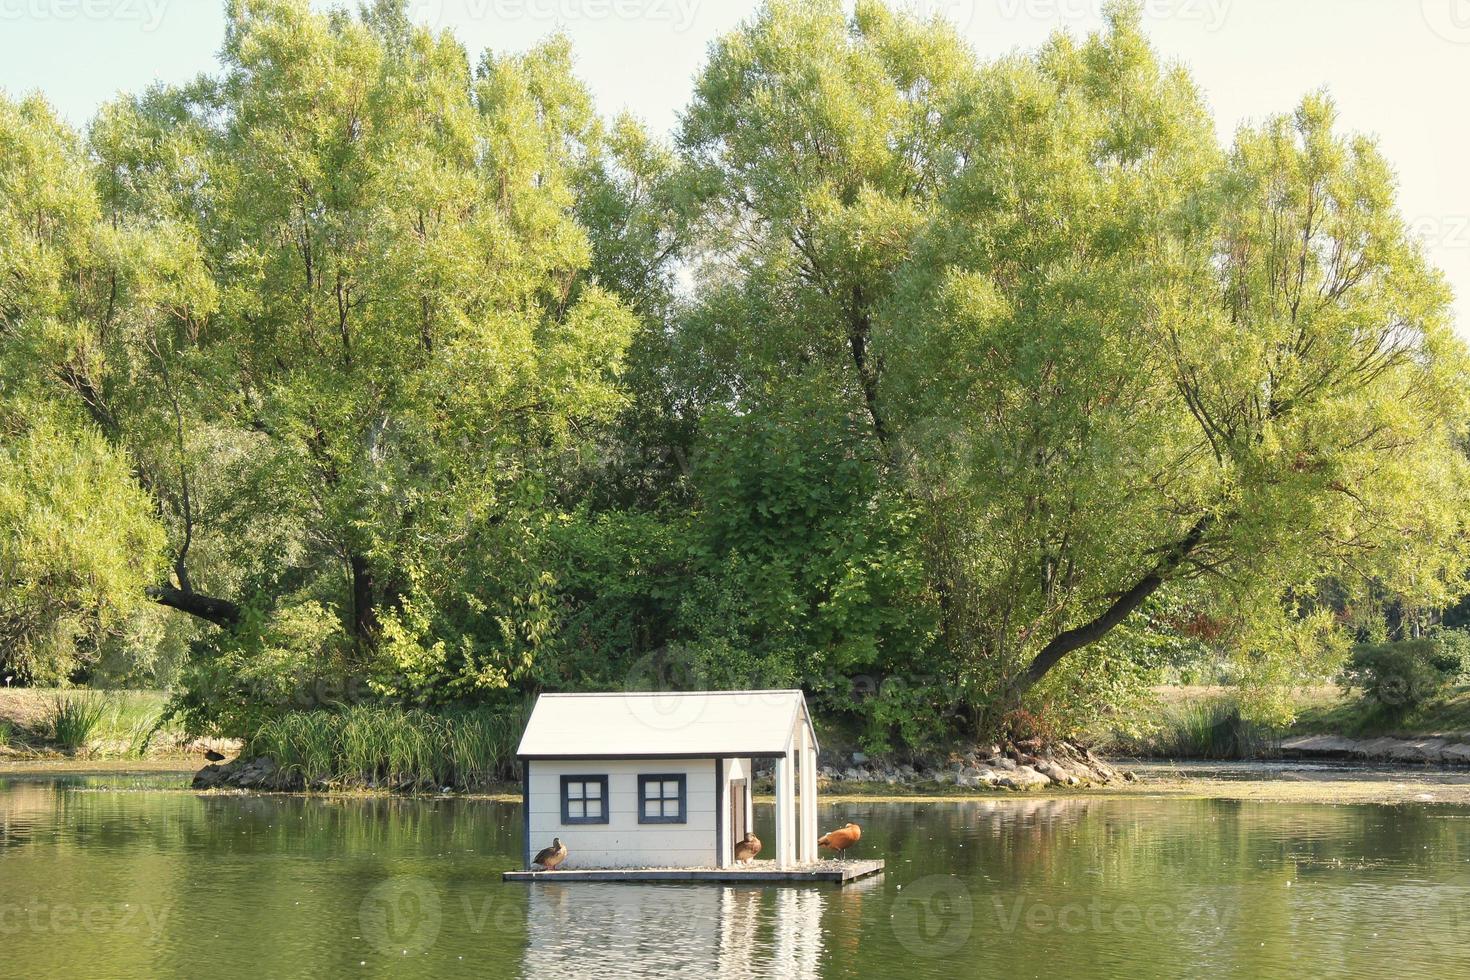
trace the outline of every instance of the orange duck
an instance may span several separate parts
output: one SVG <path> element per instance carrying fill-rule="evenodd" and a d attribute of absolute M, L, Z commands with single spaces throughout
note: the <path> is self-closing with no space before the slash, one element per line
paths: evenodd
<path fill-rule="evenodd" d="M 861 827 L 855 823 L 848 823 L 842 828 L 831 832 L 818 839 L 818 846 L 836 851 L 842 855 L 859 841 L 861 837 Z"/>
<path fill-rule="evenodd" d="M 747 833 L 742 841 L 736 844 L 734 851 L 735 860 L 740 863 L 749 863 L 762 851 L 762 841 L 753 833 Z"/>

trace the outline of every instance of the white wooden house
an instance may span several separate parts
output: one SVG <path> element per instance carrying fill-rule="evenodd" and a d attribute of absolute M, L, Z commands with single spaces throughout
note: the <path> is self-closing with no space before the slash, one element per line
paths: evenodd
<path fill-rule="evenodd" d="M 816 861 L 816 766 L 818 743 L 801 691 L 740 691 L 736 692 L 550 694 L 539 697 L 517 751 L 524 771 L 525 865 L 529 870 L 532 856 L 558 836 L 569 849 L 564 869 L 672 868 L 676 869 L 731 868 L 735 843 L 754 827 L 750 785 L 757 760 L 775 761 L 776 823 L 773 838 L 765 837 L 759 864 L 783 869 Z"/>

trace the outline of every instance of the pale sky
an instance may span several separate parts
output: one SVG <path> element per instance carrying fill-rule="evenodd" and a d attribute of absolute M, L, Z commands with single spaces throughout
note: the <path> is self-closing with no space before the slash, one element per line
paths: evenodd
<path fill-rule="evenodd" d="M 1402 211 L 1456 288 L 1459 328 L 1470 337 L 1470 115 L 1470 0 L 1145 0 L 1147 28 L 1161 52 L 1188 65 L 1213 106 L 1223 140 L 1243 122 L 1291 109 L 1307 91 L 1325 86 L 1338 101 L 1345 126 L 1375 135 L 1400 175 Z M 608 114 L 628 109 L 662 132 L 673 129 L 710 42 L 752 13 L 758 0 L 413 0 L 415 20 L 452 30 L 473 53 L 524 49 L 558 28 L 572 39 L 579 71 Z M 0 88 L 16 95 L 39 89 L 75 124 L 84 124 L 99 104 L 120 90 L 139 91 L 154 81 L 180 82 L 214 68 L 223 28 L 223 0 L 0 0 Z M 1099 25 L 1101 0 L 911 0 L 910 8 L 943 14 L 960 27 L 981 57 L 1034 47 L 1059 26 L 1080 34 Z"/>

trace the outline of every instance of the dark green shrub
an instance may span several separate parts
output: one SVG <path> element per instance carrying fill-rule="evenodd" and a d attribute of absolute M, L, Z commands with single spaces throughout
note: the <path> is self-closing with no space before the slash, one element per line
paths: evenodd
<path fill-rule="evenodd" d="M 1432 634 L 1431 639 L 1440 645 L 1440 656 L 1446 659 L 1447 663 L 1453 664 L 1455 675 L 1451 680 L 1455 683 L 1462 684 L 1470 682 L 1470 632 L 1459 629 L 1445 629 L 1441 628 Z"/>
<path fill-rule="evenodd" d="M 1463 668 L 1460 648 L 1437 637 L 1415 640 L 1375 644 L 1359 644 L 1353 650 L 1346 673 L 1348 684 L 1373 703 L 1382 715 L 1392 718 L 1403 717 L 1438 695 L 1458 678 Z"/>
<path fill-rule="evenodd" d="M 1273 756 L 1279 754 L 1281 733 L 1267 724 L 1251 720 L 1243 715 L 1239 704 L 1231 697 L 1163 705 L 1151 732 L 1141 735 L 1117 734 L 1104 748 L 1117 755 L 1175 759 L 1228 760 L 1251 759 Z"/>

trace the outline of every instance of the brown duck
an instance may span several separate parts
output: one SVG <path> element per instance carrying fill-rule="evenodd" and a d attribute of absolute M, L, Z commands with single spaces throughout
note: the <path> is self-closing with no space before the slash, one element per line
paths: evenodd
<path fill-rule="evenodd" d="M 532 863 L 541 867 L 545 870 L 554 870 L 564 862 L 568 855 L 568 850 L 558 836 L 553 839 L 552 845 L 540 851 L 534 858 Z"/>
<path fill-rule="evenodd" d="M 855 823 L 848 823 L 845 827 L 831 832 L 820 838 L 817 843 L 821 847 L 837 851 L 841 856 L 861 839 L 861 827 Z"/>
<path fill-rule="evenodd" d="M 747 863 L 751 861 L 761 852 L 763 842 L 753 833 L 747 833 L 742 841 L 736 843 L 734 851 L 734 858 L 739 863 Z"/>

